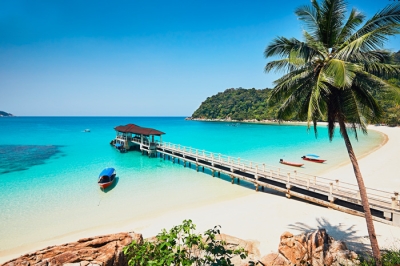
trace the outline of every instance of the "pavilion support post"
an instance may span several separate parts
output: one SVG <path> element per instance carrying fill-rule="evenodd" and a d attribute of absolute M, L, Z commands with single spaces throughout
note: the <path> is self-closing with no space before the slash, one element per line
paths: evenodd
<path fill-rule="evenodd" d="M 237 184 L 240 184 L 240 178 L 238 176 L 237 180 Z"/>
<path fill-rule="evenodd" d="M 212 176 L 215 177 L 215 172 L 216 171 L 212 170 Z"/>
<path fill-rule="evenodd" d="M 204 166 L 202 166 L 202 170 L 204 173 Z"/>
<path fill-rule="evenodd" d="M 218 171 L 218 177 L 220 177 L 220 171 Z"/>
<path fill-rule="evenodd" d="M 231 180 L 231 184 L 234 184 L 234 176 L 232 175 L 230 175 Z"/>
<path fill-rule="evenodd" d="M 183 161 L 184 167 L 186 167 L 186 161 L 185 160 Z"/>
<path fill-rule="evenodd" d="M 256 182 L 255 186 L 256 188 L 255 189 L 257 193 L 259 190 L 259 186 Z"/>
<path fill-rule="evenodd" d="M 197 173 L 199 170 L 199 166 L 200 165 L 196 164 L 196 169 Z"/>
<path fill-rule="evenodd" d="M 189 167 L 191 167 L 191 162 L 189 162 Z"/>

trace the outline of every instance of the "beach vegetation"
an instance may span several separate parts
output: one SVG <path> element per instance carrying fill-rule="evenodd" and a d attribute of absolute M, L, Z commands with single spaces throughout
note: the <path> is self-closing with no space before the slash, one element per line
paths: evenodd
<path fill-rule="evenodd" d="M 400 265 L 400 250 L 396 249 L 392 249 L 390 250 L 386 250 L 382 251 L 381 260 L 380 262 L 382 266 L 396 266 Z M 373 257 L 364 255 L 360 255 L 360 266 L 365 266 L 376 265 L 376 261 Z"/>
<path fill-rule="evenodd" d="M 380 93 L 386 93 L 395 98 L 400 95 L 399 87 L 385 80 L 400 77 L 400 66 L 390 61 L 390 52 L 386 51 L 383 46 L 388 37 L 400 34 L 400 3 L 390 4 L 367 20 L 364 14 L 354 8 L 347 13 L 347 3 L 343 0 L 312 0 L 310 5 L 305 5 L 297 8 L 295 12 L 298 17 L 305 25 L 303 33 L 303 41 L 294 38 L 278 37 L 269 43 L 264 53 L 266 58 L 279 56 L 279 59 L 268 62 L 265 68 L 266 73 L 274 70 L 283 72 L 283 76 L 274 82 L 274 87 L 269 100 L 270 103 L 283 102 L 278 111 L 277 116 L 279 120 L 285 120 L 292 117 L 295 113 L 303 120 L 307 121 L 309 129 L 312 124 L 317 137 L 317 122 L 322 119 L 328 121 L 328 133 L 330 141 L 334 136 L 335 129 L 337 125 L 345 143 L 358 185 L 374 259 L 379 264 L 381 257 L 365 186 L 359 166 L 347 131 L 352 131 L 357 140 L 358 129 L 367 134 L 367 122 L 378 123 L 383 115 L 382 108 L 373 96 Z"/>
<path fill-rule="evenodd" d="M 194 233 L 196 227 L 191 220 L 184 220 L 181 225 L 175 226 L 168 231 L 164 229 L 158 234 L 154 240 L 145 240 L 141 243 L 133 242 L 129 245 L 125 247 L 123 251 L 128 260 L 128 265 L 132 266 L 145 265 L 192 265 L 216 265 L 229 266 L 234 265 L 231 258 L 238 256 L 242 259 L 246 259 L 248 254 L 243 248 L 228 248 L 226 242 L 217 238 L 220 233 L 220 227 L 218 226 L 208 230 L 203 234 L 198 234 Z M 249 265 L 254 265 L 254 262 L 249 262 Z"/>

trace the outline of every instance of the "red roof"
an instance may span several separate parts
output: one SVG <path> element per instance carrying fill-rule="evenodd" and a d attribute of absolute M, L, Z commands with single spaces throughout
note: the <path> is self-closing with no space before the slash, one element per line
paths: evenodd
<path fill-rule="evenodd" d="M 115 130 L 119 132 L 128 133 L 140 134 L 145 135 L 155 135 L 159 136 L 165 134 L 164 132 L 159 131 L 155 129 L 149 128 L 145 128 L 138 126 L 134 124 L 128 124 L 124 126 L 119 126 L 115 127 Z"/>

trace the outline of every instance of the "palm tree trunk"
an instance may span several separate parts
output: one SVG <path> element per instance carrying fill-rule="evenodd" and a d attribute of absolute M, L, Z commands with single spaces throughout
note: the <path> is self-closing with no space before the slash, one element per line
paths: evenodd
<path fill-rule="evenodd" d="M 343 119 L 339 119 L 340 130 L 345 142 L 346 147 L 350 158 L 357 181 L 360 193 L 361 198 L 361 202 L 364 210 L 367 227 L 368 232 L 371 244 L 373 255 L 376 261 L 376 265 L 381 265 L 380 262 L 381 257 L 377 239 L 375 231 L 371 211 L 369 205 L 366 189 L 358 163 L 357 159 L 354 153 Z"/>

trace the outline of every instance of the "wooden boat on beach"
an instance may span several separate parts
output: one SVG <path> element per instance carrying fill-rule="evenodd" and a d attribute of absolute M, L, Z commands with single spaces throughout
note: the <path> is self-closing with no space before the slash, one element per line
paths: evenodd
<path fill-rule="evenodd" d="M 283 164 L 296 167 L 301 167 L 305 164 L 292 162 L 286 161 L 285 161 L 282 159 L 280 159 L 280 163 Z"/>
<path fill-rule="evenodd" d="M 103 189 L 107 188 L 108 187 L 114 182 L 116 176 L 116 172 L 114 168 L 105 168 L 100 174 L 98 180 L 98 185 Z"/>
<path fill-rule="evenodd" d="M 319 163 L 324 163 L 326 160 L 316 158 L 308 156 L 303 156 L 301 157 L 303 160 Z"/>

